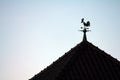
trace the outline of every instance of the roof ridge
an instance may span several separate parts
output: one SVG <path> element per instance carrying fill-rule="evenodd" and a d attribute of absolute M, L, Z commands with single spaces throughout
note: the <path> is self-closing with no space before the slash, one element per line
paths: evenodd
<path fill-rule="evenodd" d="M 116 63 L 119 64 L 120 67 L 120 61 L 113 57 L 110 54 L 107 53 L 105 51 L 94 45 L 92 43 L 88 43 L 91 44 L 91 45 L 88 46 L 93 46 L 92 48 L 94 48 L 95 50 L 97 50 L 98 52 L 97 54 L 99 54 L 99 53 L 104 56 L 108 59 Z M 98 51 L 98 50 L 100 50 Z M 100 51 L 100 52 L 99 52 Z"/>
<path fill-rule="evenodd" d="M 118 60 L 114 58 L 113 57 L 102 50 L 95 46 L 91 43 L 87 41 L 84 41 L 80 43 L 70 50 L 67 54 L 69 54 L 70 51 L 71 53 L 71 51 L 76 49 L 77 50 L 77 49 L 80 50 L 84 47 L 88 46 L 87 47 L 87 48 L 91 48 L 96 51 L 98 51 L 97 55 L 98 54 L 101 54 L 102 55 L 106 58 L 113 62 L 114 64 L 114 62 L 118 64 L 120 68 L 120 64 Z M 76 62 L 75 58 L 76 60 L 78 56 L 75 56 L 80 54 L 78 53 L 76 53 L 77 51 L 76 52 L 72 53 L 72 56 L 69 60 L 64 66 L 64 68 L 62 68 L 60 73 L 57 75 L 60 75 L 63 71 L 64 73 L 64 70 L 68 68 L 69 64 L 70 66 L 75 60 Z M 55 79 L 59 77 L 60 76 L 56 76 L 56 78 Z M 82 54 L 81 52 L 80 56 Z M 87 46 L 84 46 L 85 45 Z M 72 63 L 72 61 L 73 61 L 73 62 Z"/>
<path fill-rule="evenodd" d="M 64 65 L 64 68 L 62 68 L 60 73 L 58 75 L 59 75 L 65 70 L 63 69 L 67 69 L 65 68 L 71 64 L 68 63 L 72 63 L 70 62 L 74 60 L 71 58 L 73 58 L 77 55 L 75 51 L 75 53 L 73 53 L 70 52 L 72 51 L 76 49 L 76 50 L 80 50 L 79 47 L 83 46 L 80 44 L 83 44 L 89 41 L 84 41 L 80 43 L 75 46 L 76 47 L 70 48 L 72 49 L 68 51 L 67 54 L 72 53 L 70 54 L 73 54 L 70 56 L 72 56 L 67 63 L 67 64 Z M 55 79 L 59 77 L 57 75 L 56 78 Z"/>
<path fill-rule="evenodd" d="M 114 66 L 115 65 L 118 69 L 117 73 L 120 69 L 119 70 L 120 66 L 120 62 L 117 59 L 113 58 L 113 57 L 97 47 L 91 43 L 87 41 L 82 41 L 82 42 L 78 44 L 70 50 L 64 54 L 64 55 L 60 57 L 54 62 L 47 67 L 43 70 L 40 72 L 35 76 L 31 79 L 29 80 L 34 80 L 35 77 L 35 79 L 36 80 L 36 78 L 39 79 L 45 80 L 49 80 L 50 77 L 50 80 L 60 80 L 62 79 L 58 79 L 62 76 L 64 76 L 64 73 L 66 76 L 66 71 L 70 72 L 69 71 L 68 69 L 74 69 L 77 67 L 73 65 L 80 65 L 79 68 L 80 66 L 84 67 L 82 66 L 86 67 L 87 66 L 83 64 L 87 64 L 85 62 L 87 59 L 87 63 L 92 63 L 91 64 L 92 66 L 90 67 L 92 67 L 96 64 L 97 67 L 97 64 L 104 64 L 101 66 L 104 66 L 106 68 L 105 66 L 110 65 L 110 67 Z M 86 65 L 90 66 L 88 64 Z M 78 61 L 77 63 L 75 62 Z M 80 67 L 79 70 L 81 69 Z M 70 75 L 69 73 L 68 75 Z M 95 60 L 97 61 L 94 61 Z M 113 63 L 110 63 L 111 62 Z"/>

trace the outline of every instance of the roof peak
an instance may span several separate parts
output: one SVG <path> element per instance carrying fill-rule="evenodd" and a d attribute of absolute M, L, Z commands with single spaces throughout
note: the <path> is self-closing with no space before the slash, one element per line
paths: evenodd
<path fill-rule="evenodd" d="M 84 34 L 83 35 L 83 41 L 87 41 L 86 31 L 87 32 L 91 31 L 89 29 L 90 25 L 90 21 L 85 22 L 83 17 L 81 20 L 81 22 L 84 26 L 83 28 L 82 26 L 80 32 L 81 30 Z"/>

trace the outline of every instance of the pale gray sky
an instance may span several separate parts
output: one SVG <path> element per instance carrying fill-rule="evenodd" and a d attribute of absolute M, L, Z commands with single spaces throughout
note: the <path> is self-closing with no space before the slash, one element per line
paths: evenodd
<path fill-rule="evenodd" d="M 78 31 L 82 25 L 80 22 L 81 18 L 85 17 L 85 20 L 90 20 L 91 24 L 91 32 L 87 33 L 88 41 L 99 47 L 99 48 L 103 50 L 107 53 L 120 60 L 120 53 L 119 49 L 120 45 L 120 26 L 119 28 L 120 22 L 120 0 L 67 0 L 0 0 L 0 66 L 0 80 L 27 80 L 29 79 L 61 56 L 82 41 L 82 33 Z"/>

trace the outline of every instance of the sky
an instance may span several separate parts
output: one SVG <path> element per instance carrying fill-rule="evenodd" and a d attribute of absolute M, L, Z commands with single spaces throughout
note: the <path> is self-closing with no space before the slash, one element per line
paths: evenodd
<path fill-rule="evenodd" d="M 120 0 L 0 0 L 0 80 L 27 80 L 31 78 L 42 70 L 48 66 L 54 61 L 56 60 L 65 53 L 67 52 L 81 42 L 83 37 L 83 33 L 78 31 L 82 25 L 80 22 L 81 18 L 85 18 L 85 21 L 90 21 L 91 23 L 90 30 L 91 30 L 87 35 L 87 40 L 104 51 L 112 56 L 117 59 L 120 60 L 120 50 L 119 52 L 120 44 L 120 25 Z"/>

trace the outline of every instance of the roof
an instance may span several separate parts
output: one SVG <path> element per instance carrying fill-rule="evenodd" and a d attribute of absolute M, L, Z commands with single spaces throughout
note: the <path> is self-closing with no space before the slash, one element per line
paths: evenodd
<path fill-rule="evenodd" d="M 29 80 L 120 80 L 120 62 L 116 59 L 111 56 L 100 49 L 89 42 L 85 40 L 83 40 L 83 41 L 66 53 L 56 61 L 52 63 L 52 64 L 36 75 L 32 78 Z"/>
<path fill-rule="evenodd" d="M 95 46 L 91 43 L 87 41 L 86 32 L 90 31 L 88 29 L 88 25 L 89 27 L 90 25 L 90 23 L 88 24 L 84 22 L 84 18 L 83 17 L 82 22 L 84 24 L 84 28 L 83 26 L 81 31 L 84 33 L 83 40 L 83 41 L 66 53 L 56 61 L 52 63 L 52 64 L 36 75 L 32 78 L 29 80 L 120 80 L 120 62 L 116 59 L 114 58 L 110 55 L 106 53 L 97 47 Z"/>

